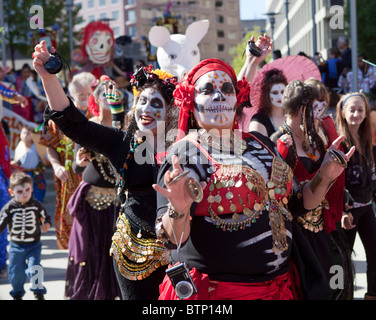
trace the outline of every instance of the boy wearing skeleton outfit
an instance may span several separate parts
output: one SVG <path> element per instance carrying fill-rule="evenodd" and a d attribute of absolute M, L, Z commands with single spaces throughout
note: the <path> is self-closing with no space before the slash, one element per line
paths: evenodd
<path fill-rule="evenodd" d="M 10 239 L 9 248 L 9 256 L 8 277 L 13 289 L 10 293 L 14 300 L 22 300 L 23 295 L 25 294 L 24 285 L 26 281 L 26 274 L 31 280 L 31 285 L 30 290 L 34 292 L 34 295 L 37 300 L 44 300 L 44 296 L 46 289 L 41 282 L 43 277 L 38 274 L 33 275 L 40 270 L 41 250 L 42 245 L 40 240 L 41 234 L 47 232 L 51 225 L 51 218 L 47 213 L 43 205 L 32 196 L 33 188 L 33 182 L 30 176 L 23 172 L 16 172 L 11 175 L 9 182 L 9 192 L 13 198 L 2 208 L 0 215 L 0 233 L 4 230 L 7 225 Z"/>

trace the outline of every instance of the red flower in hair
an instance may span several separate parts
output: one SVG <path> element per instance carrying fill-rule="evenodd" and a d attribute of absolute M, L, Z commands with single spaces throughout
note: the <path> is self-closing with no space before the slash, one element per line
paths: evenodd
<path fill-rule="evenodd" d="M 248 100 L 250 93 L 250 87 L 248 82 L 245 77 L 243 79 L 237 82 L 237 86 L 239 90 L 239 92 L 237 95 L 237 101 L 238 105 Z"/>
<path fill-rule="evenodd" d="M 193 101 L 194 103 L 194 85 L 189 84 L 187 80 L 183 79 L 185 80 L 183 80 L 177 84 L 173 94 L 175 103 L 175 105 L 182 109 L 186 111 L 193 111 L 194 106 Z"/>

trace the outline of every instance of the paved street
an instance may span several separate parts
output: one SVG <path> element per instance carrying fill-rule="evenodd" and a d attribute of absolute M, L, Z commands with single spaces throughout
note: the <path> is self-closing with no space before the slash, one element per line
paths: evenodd
<path fill-rule="evenodd" d="M 67 263 L 68 250 L 58 250 L 56 244 L 55 229 L 52 227 L 47 233 L 42 236 L 42 264 L 44 272 L 44 285 L 47 289 L 46 300 L 64 300 L 64 292 L 65 274 Z M 356 270 L 355 290 L 354 299 L 363 299 L 366 291 L 366 267 L 365 254 L 361 243 L 358 236 L 355 243 L 353 258 Z M 55 200 L 54 190 L 50 190 L 53 188 L 53 182 L 51 179 L 51 172 L 46 172 L 47 185 L 48 190 L 45 201 L 45 206 L 51 216 L 54 214 Z M 0 300 L 11 300 L 12 298 L 9 294 L 11 287 L 7 278 L 0 278 Z M 26 293 L 23 300 L 34 300 L 34 295 L 28 290 L 28 284 L 25 284 Z"/>

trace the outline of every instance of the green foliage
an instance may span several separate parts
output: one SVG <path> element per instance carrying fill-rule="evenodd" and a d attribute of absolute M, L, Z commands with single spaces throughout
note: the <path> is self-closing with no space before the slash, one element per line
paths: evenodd
<path fill-rule="evenodd" d="M 357 24 L 358 54 L 363 53 L 367 55 L 369 61 L 376 63 L 376 38 L 375 36 L 376 22 L 375 18 L 376 14 L 376 6 L 372 4 L 369 0 L 356 0 L 357 20 Z M 350 16 L 350 6 L 348 2 L 345 11 L 345 20 L 348 24 L 346 29 L 347 29 L 350 39 L 351 39 Z"/>
<path fill-rule="evenodd" d="M 5 24 L 8 26 L 6 35 L 7 45 L 13 50 L 17 49 L 22 54 L 30 56 L 33 49 L 28 40 L 28 32 L 38 32 L 30 28 L 29 20 L 34 15 L 30 13 L 30 8 L 34 5 L 38 5 L 42 6 L 44 15 L 44 28 L 51 28 L 55 23 L 59 24 L 62 31 L 62 40 L 59 46 L 59 52 L 65 59 L 69 60 L 70 53 L 69 42 L 69 19 L 66 10 L 66 0 L 16 0 L 4 0 L 5 15 L 4 16 Z M 76 23 L 77 24 L 82 23 L 82 18 L 77 17 L 79 10 L 77 7 L 73 7 L 72 14 L 72 29 Z M 78 37 L 78 32 L 73 32 L 73 38 Z"/>
<path fill-rule="evenodd" d="M 74 142 L 70 139 L 66 140 L 62 139 L 61 141 L 60 139 L 60 144 L 64 147 L 57 147 L 56 150 L 59 154 L 62 153 L 65 157 L 65 161 L 64 166 L 67 171 L 68 171 L 72 164 L 72 160 L 74 157 Z"/>
<path fill-rule="evenodd" d="M 247 33 L 242 40 L 242 42 L 237 45 L 233 50 L 232 56 L 233 56 L 232 66 L 234 69 L 236 74 L 238 74 L 243 66 L 246 57 L 244 51 L 246 47 L 248 40 L 254 35 L 256 40 L 261 34 L 260 29 L 260 27 L 255 27 L 255 28 Z M 271 58 L 269 54 L 265 60 L 266 60 L 267 63 Z M 244 52 L 244 57 L 243 55 Z"/>

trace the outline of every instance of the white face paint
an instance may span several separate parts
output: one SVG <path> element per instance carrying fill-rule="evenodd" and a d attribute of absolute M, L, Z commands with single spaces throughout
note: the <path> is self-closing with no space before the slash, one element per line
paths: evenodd
<path fill-rule="evenodd" d="M 164 123 L 166 115 L 166 104 L 165 100 L 161 94 L 156 90 L 152 88 L 146 88 L 141 92 L 136 105 L 135 112 L 135 117 L 138 128 L 142 132 L 147 130 L 152 131 L 154 135 L 159 131 L 162 132 L 163 128 Z"/>
<path fill-rule="evenodd" d="M 282 102 L 283 93 L 286 87 L 283 83 L 279 83 L 273 85 L 270 91 L 270 99 L 272 106 L 277 107 L 283 107 Z"/>
<path fill-rule="evenodd" d="M 23 204 L 27 203 L 30 199 L 32 195 L 33 188 L 31 184 L 30 183 L 26 183 L 24 184 L 15 186 L 12 191 L 16 201 L 21 202 L 19 203 Z"/>
<path fill-rule="evenodd" d="M 314 100 L 313 105 L 313 111 L 314 119 L 320 119 L 326 109 L 326 101 L 322 101 Z"/>
<path fill-rule="evenodd" d="M 237 100 L 236 96 L 236 92 L 230 76 L 223 71 L 215 70 L 207 73 L 200 77 L 195 83 L 195 102 L 194 115 L 199 124 L 207 131 L 213 128 L 219 128 L 224 129 L 231 128 L 234 120 Z"/>

